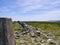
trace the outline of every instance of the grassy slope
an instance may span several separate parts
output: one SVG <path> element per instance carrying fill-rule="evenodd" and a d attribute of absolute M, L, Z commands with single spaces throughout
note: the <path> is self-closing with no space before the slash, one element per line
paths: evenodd
<path fill-rule="evenodd" d="M 37 27 L 41 28 L 43 30 L 60 30 L 60 22 L 27 22 L 27 24 Z"/>
<path fill-rule="evenodd" d="M 60 22 L 25 22 L 26 24 L 31 25 L 35 27 L 38 27 L 42 29 L 43 30 L 47 30 L 48 34 L 50 32 L 56 36 L 56 39 L 60 40 Z M 18 30 L 22 28 L 18 27 L 21 26 L 17 23 L 13 23 L 14 30 Z M 19 40 L 16 41 L 18 41 L 17 44 L 18 45 L 20 45 Z"/>
<path fill-rule="evenodd" d="M 48 32 L 53 32 L 56 36 L 60 36 L 60 22 L 25 22 L 26 24 L 31 25 L 34 27 L 38 27 L 42 29 L 42 30 L 46 30 Z M 17 23 L 13 23 L 14 30 L 20 30 L 21 29 L 19 24 Z"/>
<path fill-rule="evenodd" d="M 38 27 L 42 29 L 43 30 L 60 30 L 60 22 L 25 22 L 26 24 L 31 25 L 35 27 Z M 14 30 L 16 30 L 20 29 L 19 24 L 17 23 L 13 23 Z"/>
<path fill-rule="evenodd" d="M 42 30 L 46 30 L 48 32 L 52 32 L 56 37 L 60 36 L 60 22 L 27 22 L 28 25 L 30 25 L 41 28 Z"/>

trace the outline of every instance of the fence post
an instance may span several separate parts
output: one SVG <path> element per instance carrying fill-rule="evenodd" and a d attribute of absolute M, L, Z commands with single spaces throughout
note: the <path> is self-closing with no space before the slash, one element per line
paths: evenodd
<path fill-rule="evenodd" d="M 0 45 L 15 45 L 15 40 L 14 33 L 12 25 L 12 20 L 8 18 L 0 18 Z"/>

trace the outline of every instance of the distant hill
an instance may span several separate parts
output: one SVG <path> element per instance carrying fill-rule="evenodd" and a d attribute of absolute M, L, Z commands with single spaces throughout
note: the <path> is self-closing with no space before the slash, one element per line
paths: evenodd
<path fill-rule="evenodd" d="M 60 20 L 49 20 L 51 21 L 47 21 L 50 22 L 60 22 Z"/>

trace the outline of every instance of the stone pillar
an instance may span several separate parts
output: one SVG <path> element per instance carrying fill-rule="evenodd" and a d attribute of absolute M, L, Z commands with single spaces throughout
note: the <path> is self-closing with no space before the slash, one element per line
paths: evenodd
<path fill-rule="evenodd" d="M 7 18 L 0 18 L 0 45 L 15 45 L 15 40 L 14 33 L 12 25 L 12 20 Z"/>

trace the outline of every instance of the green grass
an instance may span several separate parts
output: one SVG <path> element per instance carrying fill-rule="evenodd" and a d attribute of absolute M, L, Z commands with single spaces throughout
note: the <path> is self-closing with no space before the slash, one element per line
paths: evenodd
<path fill-rule="evenodd" d="M 43 30 L 60 30 L 60 22 L 24 22 L 27 24 L 32 26 L 41 28 Z M 16 30 L 21 29 L 19 24 L 17 23 L 13 23 L 14 30 Z"/>
<path fill-rule="evenodd" d="M 60 30 L 60 22 L 25 22 L 29 25 L 33 25 L 32 26 L 41 28 L 43 30 Z"/>
<path fill-rule="evenodd" d="M 20 25 L 17 23 L 13 23 L 13 28 L 16 32 L 17 31 L 22 29 Z"/>

